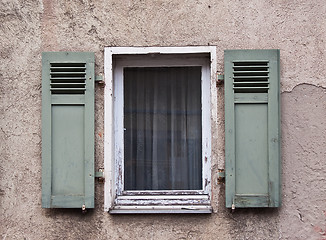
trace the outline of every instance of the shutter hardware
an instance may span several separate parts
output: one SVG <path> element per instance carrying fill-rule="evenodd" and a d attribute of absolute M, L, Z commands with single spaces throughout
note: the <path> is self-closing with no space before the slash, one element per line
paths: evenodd
<path fill-rule="evenodd" d="M 220 184 L 225 183 L 225 170 L 223 169 L 218 169 L 218 176 L 217 183 Z"/>
<path fill-rule="evenodd" d="M 225 170 L 223 169 L 218 169 L 218 175 L 217 184 L 220 184 L 225 183 Z M 235 210 L 235 207 L 234 198 L 232 204 L 231 209 L 232 214 Z"/>
<path fill-rule="evenodd" d="M 218 175 L 217 184 L 220 184 L 225 183 L 225 170 L 223 169 L 218 169 Z M 235 207 L 234 198 L 232 204 L 231 209 L 232 214 L 235 210 Z"/>
<path fill-rule="evenodd" d="M 102 75 L 99 75 L 95 76 L 95 82 L 97 82 L 99 84 L 103 87 L 105 86 L 105 82 L 103 76 Z"/>
<path fill-rule="evenodd" d="M 216 85 L 218 87 L 224 85 L 224 74 L 220 73 L 221 74 L 217 74 L 217 78 Z"/>
<path fill-rule="evenodd" d="M 104 175 L 104 168 L 99 168 L 98 172 L 95 172 L 95 178 L 97 178 L 100 183 L 104 183 L 105 178 Z"/>
<path fill-rule="evenodd" d="M 85 214 L 87 212 L 85 204 L 83 204 L 82 207 L 82 213 Z"/>
<path fill-rule="evenodd" d="M 232 214 L 235 210 L 234 198 L 233 201 L 231 208 L 231 209 Z"/>

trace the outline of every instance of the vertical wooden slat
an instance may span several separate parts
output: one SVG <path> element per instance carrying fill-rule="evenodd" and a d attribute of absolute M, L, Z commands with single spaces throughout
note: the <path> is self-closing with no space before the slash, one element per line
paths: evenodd
<path fill-rule="evenodd" d="M 50 60 L 47 54 L 43 53 L 42 56 L 42 208 L 51 208 L 51 195 L 52 183 L 51 178 L 52 180 L 51 173 L 51 140 L 52 136 L 51 135 L 51 127 L 52 123 L 51 118 L 51 104 L 50 83 L 49 85 L 50 79 Z"/>

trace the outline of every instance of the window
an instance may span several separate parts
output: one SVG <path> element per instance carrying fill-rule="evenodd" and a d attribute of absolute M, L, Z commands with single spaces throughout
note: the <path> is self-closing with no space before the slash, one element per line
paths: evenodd
<path fill-rule="evenodd" d="M 211 125 L 216 132 L 217 119 L 216 56 L 216 47 L 165 47 L 129 48 L 105 48 L 105 129 L 104 150 L 105 198 L 104 202 L 105 210 L 115 213 L 211 213 Z M 280 50 L 226 50 L 224 54 L 225 88 L 225 183 L 226 208 L 265 207 L 279 207 L 281 203 L 281 174 L 280 81 Z M 44 52 L 42 56 L 42 208 L 94 208 L 94 110 L 95 60 L 94 53 L 86 52 Z"/>
<path fill-rule="evenodd" d="M 215 60 L 215 47 L 136 48 L 119 47 L 105 49 L 105 74 L 106 78 L 105 97 L 105 167 L 106 171 L 105 194 L 105 209 L 113 213 L 211 213 L 210 203 L 211 175 L 210 171 L 211 143 L 211 120 L 210 106 L 211 76 L 214 71 L 211 65 Z"/>

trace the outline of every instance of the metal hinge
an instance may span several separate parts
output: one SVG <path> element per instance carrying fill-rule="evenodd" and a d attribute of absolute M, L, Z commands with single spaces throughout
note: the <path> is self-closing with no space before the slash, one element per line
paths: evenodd
<path fill-rule="evenodd" d="M 225 183 L 225 170 L 223 169 L 218 169 L 218 177 L 217 182 L 218 184 Z"/>
<path fill-rule="evenodd" d="M 217 74 L 217 79 L 216 86 L 220 86 L 224 85 L 224 74 L 220 73 L 222 74 Z"/>
<path fill-rule="evenodd" d="M 95 76 L 95 82 L 97 82 L 102 85 L 102 83 L 104 87 L 105 84 L 104 79 L 102 75 L 99 75 Z"/>
<path fill-rule="evenodd" d="M 105 179 L 104 172 L 104 168 L 98 168 L 100 169 L 96 172 L 95 173 L 95 178 L 97 178 L 99 182 L 103 183 Z"/>

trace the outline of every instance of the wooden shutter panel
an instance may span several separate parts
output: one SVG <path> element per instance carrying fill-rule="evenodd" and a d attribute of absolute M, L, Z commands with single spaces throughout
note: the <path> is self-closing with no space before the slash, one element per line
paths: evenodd
<path fill-rule="evenodd" d="M 42 54 L 42 208 L 82 208 L 83 204 L 87 208 L 94 208 L 94 83 L 95 79 L 94 72 L 94 53 L 68 52 L 46 52 Z"/>
<path fill-rule="evenodd" d="M 225 164 L 226 188 L 226 207 L 233 207 L 237 208 L 250 207 L 280 207 L 280 122 L 279 65 L 279 50 L 226 50 L 224 55 L 225 65 L 225 142 L 226 160 Z"/>

